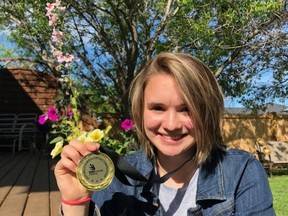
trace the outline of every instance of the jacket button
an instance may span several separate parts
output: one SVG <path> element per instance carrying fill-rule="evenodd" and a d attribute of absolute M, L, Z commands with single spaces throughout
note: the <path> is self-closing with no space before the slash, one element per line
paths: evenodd
<path fill-rule="evenodd" d="M 202 212 L 203 211 L 199 210 L 195 212 L 194 216 L 203 216 Z"/>

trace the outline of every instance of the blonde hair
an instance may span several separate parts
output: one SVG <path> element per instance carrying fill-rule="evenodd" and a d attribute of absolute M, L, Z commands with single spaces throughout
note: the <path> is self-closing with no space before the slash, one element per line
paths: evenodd
<path fill-rule="evenodd" d="M 141 144 L 149 157 L 154 157 L 155 155 L 154 148 L 145 134 L 143 120 L 144 98 L 144 90 L 151 77 L 156 74 L 165 73 L 173 77 L 181 92 L 182 97 L 188 108 L 193 122 L 195 126 L 196 155 L 195 159 L 198 164 L 203 163 L 210 155 L 212 150 L 216 148 L 222 148 L 221 125 L 221 121 L 224 108 L 224 101 L 222 92 L 212 72 L 206 65 L 196 58 L 187 54 L 173 53 L 161 53 L 152 60 L 146 66 L 135 78 L 130 89 L 131 108 L 132 118 L 135 124 L 138 137 Z"/>

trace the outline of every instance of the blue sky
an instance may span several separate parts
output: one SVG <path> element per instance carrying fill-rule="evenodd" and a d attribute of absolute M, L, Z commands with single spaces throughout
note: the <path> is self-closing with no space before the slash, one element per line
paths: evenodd
<path fill-rule="evenodd" d="M 4 46 L 8 49 L 17 47 L 13 44 L 8 42 L 3 35 L 5 35 L 5 32 L 0 32 L 0 47 Z"/>

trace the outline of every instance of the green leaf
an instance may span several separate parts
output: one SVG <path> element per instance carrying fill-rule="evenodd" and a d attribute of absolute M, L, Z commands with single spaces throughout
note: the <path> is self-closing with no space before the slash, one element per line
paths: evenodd
<path fill-rule="evenodd" d="M 54 138 L 54 139 L 50 141 L 50 144 L 55 144 L 56 143 L 64 140 L 63 137 L 58 137 Z"/>

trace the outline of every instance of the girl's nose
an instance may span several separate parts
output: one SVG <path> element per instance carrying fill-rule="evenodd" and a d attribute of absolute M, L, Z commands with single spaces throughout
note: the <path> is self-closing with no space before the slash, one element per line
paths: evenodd
<path fill-rule="evenodd" d="M 176 111 L 167 111 L 166 115 L 164 117 L 162 124 L 163 128 L 170 131 L 177 130 L 177 129 L 181 129 L 181 120 L 179 115 L 178 115 Z"/>

